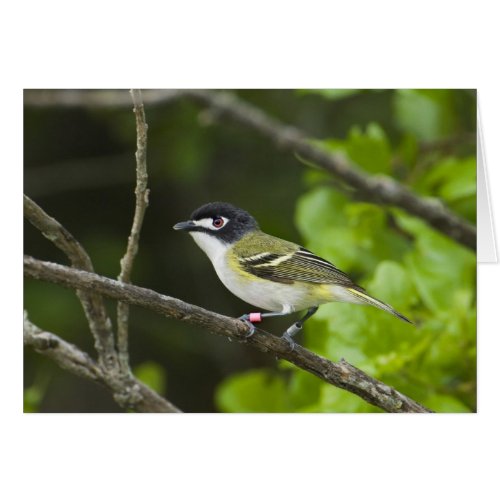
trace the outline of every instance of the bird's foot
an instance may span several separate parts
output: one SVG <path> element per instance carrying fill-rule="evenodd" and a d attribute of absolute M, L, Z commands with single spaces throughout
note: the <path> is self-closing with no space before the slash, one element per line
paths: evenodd
<path fill-rule="evenodd" d="M 239 317 L 238 319 L 242 321 L 249 327 L 249 331 L 247 335 L 247 337 L 251 337 L 255 332 L 256 328 L 253 323 L 257 323 L 262 321 L 262 317 L 261 313 L 248 313 L 250 314 L 245 314 Z"/>
<path fill-rule="evenodd" d="M 297 344 L 296 344 L 290 336 L 285 333 L 286 334 L 283 334 L 281 338 L 287 341 L 287 342 L 289 346 L 289 352 L 294 351 L 295 348 Z"/>
<path fill-rule="evenodd" d="M 302 324 L 298 322 L 296 322 L 285 331 L 281 338 L 285 340 L 286 340 L 289 345 L 290 349 L 290 351 L 293 351 L 297 345 L 292 338 L 292 337 L 302 329 Z"/>

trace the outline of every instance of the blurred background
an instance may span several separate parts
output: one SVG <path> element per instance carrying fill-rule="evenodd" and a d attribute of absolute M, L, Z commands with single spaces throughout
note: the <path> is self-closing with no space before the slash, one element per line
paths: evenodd
<path fill-rule="evenodd" d="M 206 257 L 188 236 L 172 231 L 173 224 L 188 217 L 195 208 L 209 201 L 228 201 L 251 212 L 266 232 L 297 242 L 333 262 L 376 297 L 388 302 L 416 323 L 410 326 L 377 309 L 346 304 L 330 304 L 320 308 L 297 341 L 333 361 L 342 358 L 437 412 L 470 412 L 476 410 L 476 255 L 401 210 L 365 202 L 354 191 L 293 154 L 280 151 L 268 138 L 183 98 L 145 105 L 148 126 L 148 159 L 150 198 L 132 278 L 134 283 L 229 316 L 238 316 L 252 309 L 224 288 Z M 237 96 L 286 123 L 297 126 L 324 147 L 344 155 L 368 173 L 392 176 L 420 195 L 440 198 L 448 207 L 472 223 L 476 222 L 476 92 L 471 90 L 255 90 L 233 91 Z M 119 261 L 125 250 L 134 210 L 136 132 L 132 105 L 121 105 L 126 89 L 111 92 L 122 97 L 106 106 L 49 98 L 52 91 L 25 91 L 24 134 L 25 192 L 61 223 L 87 248 L 97 273 L 111 277 L 119 275 Z M 356 397 L 257 350 L 138 308 L 130 309 L 130 359 L 134 374 L 186 412 L 369 412 L 378 410 Z M 29 348 L 25 349 L 25 412 L 122 412 L 105 390 L 62 370 Z M 50 283 L 25 280 L 25 306 L 33 323 L 68 340 L 94 356 L 93 341 L 75 293 Z M 25 222 L 25 254 L 66 264 L 66 257 L 29 224 Z M 290 324 L 292 318 L 268 320 L 263 328 L 279 335 Z M 108 311 L 115 318 L 116 303 L 108 301 Z"/>

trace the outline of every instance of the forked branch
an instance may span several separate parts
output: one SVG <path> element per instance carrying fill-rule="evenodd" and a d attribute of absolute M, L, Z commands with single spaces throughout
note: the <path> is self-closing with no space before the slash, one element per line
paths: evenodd
<path fill-rule="evenodd" d="M 25 312 L 24 323 L 24 345 L 30 346 L 37 352 L 50 358 L 66 371 L 100 384 L 109 390 L 118 404 L 125 408 L 130 408 L 142 412 L 159 412 L 176 413 L 180 410 L 134 377 L 110 377 L 108 373 L 87 354 L 74 345 L 54 334 L 43 330 L 32 323 Z"/>
<path fill-rule="evenodd" d="M 73 235 L 55 219 L 46 213 L 43 209 L 27 196 L 24 194 L 24 215 L 30 223 L 34 226 L 49 240 L 58 248 L 65 253 L 74 268 L 85 270 L 90 272 L 94 271 L 90 257 Z M 117 371 L 117 359 L 114 344 L 114 340 L 111 322 L 107 314 L 103 299 L 100 295 L 85 291 L 78 291 L 77 294 L 85 313 L 91 331 L 93 335 L 99 363 L 110 371 Z"/>
<path fill-rule="evenodd" d="M 175 412 L 179 411 L 174 405 L 134 378 L 130 370 L 128 358 L 128 325 L 129 305 L 125 303 L 118 303 L 117 325 L 117 350 L 115 346 L 113 329 L 101 295 L 89 290 L 76 290 L 84 309 L 91 330 L 94 336 L 98 359 L 96 364 L 88 354 L 82 352 L 76 347 L 51 333 L 43 331 L 30 322 L 25 313 L 24 330 L 24 338 L 25 344 L 50 357 L 68 371 L 103 384 L 112 392 L 116 401 L 125 408 L 133 408 L 139 411 Z M 148 201 L 146 158 L 146 132 L 147 128 L 144 111 L 139 91 L 133 90 L 132 95 L 136 118 L 137 140 L 137 161 L 136 204 L 131 233 L 128 240 L 127 250 L 121 261 L 120 282 L 129 282 L 134 258 L 138 250 L 140 231 Z M 51 217 L 32 200 L 25 195 L 24 200 L 24 212 L 27 219 L 61 250 L 65 253 L 75 268 L 93 272 L 92 260 L 77 240 L 57 221 Z"/>

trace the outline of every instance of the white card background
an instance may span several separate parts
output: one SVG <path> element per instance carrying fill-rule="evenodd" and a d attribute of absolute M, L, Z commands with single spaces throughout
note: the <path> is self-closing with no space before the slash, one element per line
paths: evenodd
<path fill-rule="evenodd" d="M 386 499 L 454 498 L 499 498 L 498 469 L 490 454 L 499 448 L 498 416 L 500 412 L 498 393 L 498 300 L 499 266 L 481 266 L 478 271 L 479 334 L 478 338 L 479 386 L 477 415 L 330 415 L 238 415 L 188 415 L 178 419 L 157 415 L 21 415 L 22 355 L 18 333 L 22 319 L 21 270 L 16 264 L 22 251 L 21 176 L 22 126 L 20 114 L 23 87 L 187 87 L 195 85 L 204 88 L 272 87 L 336 88 L 375 87 L 481 88 L 491 179 L 491 193 L 500 186 L 498 126 L 500 77 L 494 61 L 498 58 L 498 19 L 495 2 L 421 2 L 404 8 L 385 2 L 326 2 L 322 5 L 269 2 L 264 6 L 222 5 L 218 2 L 165 4 L 163 13 L 146 4 L 82 4 L 76 22 L 64 20 L 72 14 L 54 2 L 12 2 L 6 4 L 8 20 L 1 35 L 5 45 L 2 137 L 7 138 L 4 153 L 5 172 L 17 177 L 18 190 L 4 189 L 5 215 L 18 205 L 17 217 L 5 217 L 5 235 L 15 235 L 3 249 L 5 268 L 9 306 L 5 308 L 2 367 L 4 437 L 2 444 L 5 472 L 0 489 L 6 498 L 86 499 L 90 497 L 151 498 L 168 495 L 178 498 L 235 498 L 282 497 L 297 499 L 322 497 Z M 496 258 L 482 137 L 478 120 L 478 262 L 496 262 Z"/>

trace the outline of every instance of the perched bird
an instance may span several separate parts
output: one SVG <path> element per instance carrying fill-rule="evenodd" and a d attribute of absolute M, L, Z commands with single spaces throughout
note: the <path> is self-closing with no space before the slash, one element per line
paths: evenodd
<path fill-rule="evenodd" d="M 334 301 L 373 305 L 407 322 L 412 322 L 387 304 L 368 295 L 364 289 L 357 285 L 344 273 L 329 262 L 297 244 L 272 236 L 261 231 L 257 222 L 249 213 L 228 203 L 212 202 L 202 206 L 192 213 L 190 220 L 173 225 L 174 230 L 187 231 L 211 261 L 220 280 L 232 293 L 247 303 L 270 312 L 245 314 L 239 318 L 250 326 L 250 336 L 255 330 L 253 323 L 261 322 L 262 318 L 287 315 L 296 311 L 307 310 L 305 316 L 288 328 L 283 335 L 293 350 L 295 344 L 292 337 L 302 329 L 303 323 L 315 313 L 320 305 Z"/>

